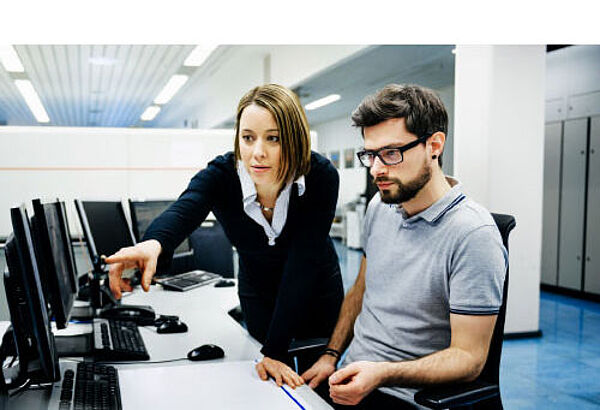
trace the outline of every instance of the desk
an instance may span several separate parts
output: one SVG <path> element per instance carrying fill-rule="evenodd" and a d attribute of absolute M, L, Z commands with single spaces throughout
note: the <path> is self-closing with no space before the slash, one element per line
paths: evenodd
<path fill-rule="evenodd" d="M 300 409 L 273 381 L 264 382 L 259 379 L 254 370 L 252 361 L 261 359 L 260 344 L 249 335 L 247 331 L 231 318 L 227 312 L 239 304 L 236 287 L 215 288 L 212 284 L 183 293 L 166 291 L 159 286 L 151 286 L 150 292 L 146 294 L 140 288 L 122 299 L 124 304 L 144 304 L 153 306 L 157 314 L 176 314 L 188 325 L 189 331 L 181 334 L 158 334 L 154 327 L 139 327 L 152 362 L 186 358 L 188 351 L 202 344 L 211 343 L 221 346 L 225 352 L 225 358 L 204 362 L 192 362 L 185 360 L 163 363 L 140 362 L 133 364 L 118 364 L 113 366 L 119 369 L 122 401 L 125 410 L 144 408 L 161 408 L 168 402 L 172 408 L 274 409 Z M 48 391 L 29 390 L 17 397 L 0 399 L 0 408 L 14 409 L 47 408 L 50 399 Z M 306 409 L 332 409 L 311 389 L 304 384 L 293 392 Z M 269 400 L 276 399 L 268 403 L 258 403 L 243 399 L 249 395 L 263 394 L 270 393 Z M 72 366 L 67 359 L 61 359 L 61 367 Z M 229 385 L 218 382 L 219 377 L 227 377 Z M 59 389 L 60 384 L 56 382 L 54 389 Z M 175 396 L 170 393 L 174 390 L 179 393 Z M 152 392 L 144 396 L 145 389 Z"/>

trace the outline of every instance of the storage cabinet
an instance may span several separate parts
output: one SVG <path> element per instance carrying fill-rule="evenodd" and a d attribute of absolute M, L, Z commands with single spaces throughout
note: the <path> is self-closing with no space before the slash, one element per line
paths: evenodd
<path fill-rule="evenodd" d="M 600 117 L 569 119 L 546 124 L 545 131 L 544 193 L 542 261 L 541 283 L 578 291 L 600 294 Z"/>

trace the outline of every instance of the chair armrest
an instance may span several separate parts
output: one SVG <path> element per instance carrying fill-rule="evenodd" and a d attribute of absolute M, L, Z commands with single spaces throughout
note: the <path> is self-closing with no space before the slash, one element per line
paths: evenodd
<path fill-rule="evenodd" d="M 466 406 L 498 396 L 500 394 L 498 385 L 481 381 L 475 381 L 470 383 L 447 385 L 434 386 L 426 388 L 417 392 L 414 396 L 416 403 L 432 409 L 445 409 L 460 406 Z"/>
<path fill-rule="evenodd" d="M 289 355 L 292 356 L 307 354 L 315 354 L 326 347 L 328 340 L 327 338 L 312 338 L 310 339 L 294 340 L 290 345 L 288 352 Z"/>

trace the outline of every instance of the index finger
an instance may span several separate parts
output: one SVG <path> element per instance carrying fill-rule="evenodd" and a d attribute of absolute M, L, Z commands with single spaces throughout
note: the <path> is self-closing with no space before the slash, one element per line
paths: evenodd
<path fill-rule="evenodd" d="M 315 367 L 311 367 L 302 374 L 301 377 L 306 381 L 310 381 L 317 373 L 317 371 L 313 368 Z"/>
<path fill-rule="evenodd" d="M 329 382 L 330 386 L 336 384 L 341 383 L 345 380 L 349 378 L 353 375 L 357 373 L 357 372 L 353 367 L 349 366 L 338 370 L 332 374 L 329 378 Z"/>
<path fill-rule="evenodd" d="M 118 251 L 112 255 L 105 258 L 105 263 L 109 264 L 118 263 L 131 262 L 136 261 L 139 257 L 136 252 L 131 250 L 128 248 L 123 248 Z"/>

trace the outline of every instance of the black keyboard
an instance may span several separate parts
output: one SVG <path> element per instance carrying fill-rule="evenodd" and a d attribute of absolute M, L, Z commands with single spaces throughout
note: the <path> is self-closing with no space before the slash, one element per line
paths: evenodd
<path fill-rule="evenodd" d="M 213 273 L 199 270 L 179 274 L 165 278 L 158 278 L 154 280 L 165 288 L 178 291 L 185 291 L 209 284 L 221 279 L 221 276 Z"/>
<path fill-rule="evenodd" d="M 93 322 L 94 332 L 94 350 L 93 355 L 96 360 L 107 361 L 149 360 L 149 356 L 136 323 L 131 321 L 124 321 L 109 319 L 95 318 Z"/>
<path fill-rule="evenodd" d="M 78 363 L 76 373 L 70 369 L 64 372 L 59 405 L 59 410 L 85 410 L 89 409 L 100 410 L 122 410 L 118 373 L 114 367 L 95 363 L 85 363 Z"/>

